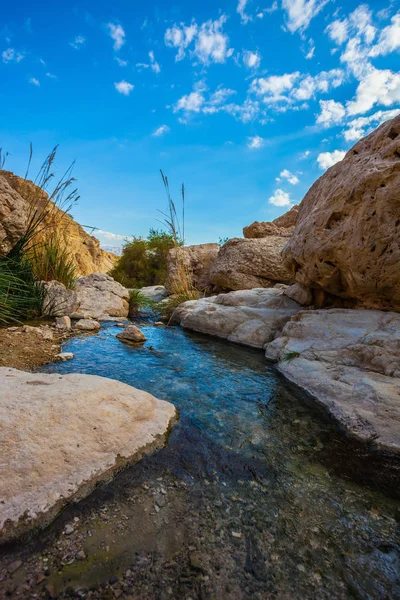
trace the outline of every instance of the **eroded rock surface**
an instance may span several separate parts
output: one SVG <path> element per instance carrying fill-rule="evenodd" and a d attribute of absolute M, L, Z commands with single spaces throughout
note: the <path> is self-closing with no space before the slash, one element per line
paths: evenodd
<path fill-rule="evenodd" d="M 238 291 L 184 303 L 174 312 L 174 320 L 185 328 L 223 338 L 233 342 L 258 348 L 262 348 L 280 332 L 287 321 L 302 308 L 299 305 L 284 295 L 280 289 L 258 289 Z"/>
<path fill-rule="evenodd" d="M 332 309 L 300 312 L 285 326 L 281 335 L 266 346 L 266 357 L 279 362 L 279 369 L 285 377 L 306 391 L 334 417 L 352 436 L 384 449 L 400 452 L 400 314 L 371 310 Z"/>
<path fill-rule="evenodd" d="M 4 542 L 18 536 L 31 528 L 44 526 L 50 522 L 67 503 L 78 500 L 88 495 L 99 481 L 108 480 L 117 471 L 159 448 L 165 443 L 169 429 L 176 419 L 176 411 L 172 404 L 157 399 L 149 394 L 117 381 L 95 376 L 76 374 L 61 376 L 57 374 L 36 374 L 0 367 L 0 419 L 2 424 L 0 432 L 0 454 L 8 459 L 0 461 L 0 541 Z"/>
<path fill-rule="evenodd" d="M 327 306 L 331 296 L 370 308 L 400 311 L 400 115 L 381 126 L 367 137 L 359 142 L 348 152 L 343 160 L 332 167 L 310 188 L 300 205 L 298 222 L 293 234 L 283 251 L 284 262 L 298 283 L 315 291 L 321 290 L 325 293 L 316 297 L 318 306 Z"/>
<path fill-rule="evenodd" d="M 244 227 L 243 232 L 244 237 L 249 239 L 266 237 L 271 235 L 289 237 L 292 235 L 295 226 L 297 222 L 299 206 L 295 205 L 291 210 L 271 222 L 260 222 L 256 221 L 248 226 Z"/>
<path fill-rule="evenodd" d="M 283 264 L 281 253 L 284 246 L 288 241 L 286 237 L 270 235 L 259 239 L 247 239 L 235 238 L 231 239 L 223 245 L 211 269 L 211 282 L 218 287 L 229 290 L 242 290 L 263 287 L 272 287 L 276 282 L 289 283 L 293 282 L 293 277 Z"/>
<path fill-rule="evenodd" d="M 138 344 L 146 342 L 146 337 L 140 329 L 134 325 L 128 325 L 124 330 L 117 334 L 117 338 L 123 341 L 125 341 Z"/>
<path fill-rule="evenodd" d="M 175 293 L 177 281 L 179 289 L 179 280 L 180 270 L 178 267 L 177 254 L 178 252 L 178 260 L 185 265 L 192 276 L 193 284 L 197 290 L 206 290 L 210 289 L 211 285 L 210 275 L 212 266 L 218 255 L 219 251 L 219 245 L 215 243 L 210 243 L 183 247 L 176 250 L 174 249 L 170 250 L 168 258 L 168 268 L 167 279 L 165 285 L 167 293 L 171 294 Z"/>
<path fill-rule="evenodd" d="M 86 318 L 92 318 L 96 319 L 106 315 L 114 317 L 127 317 L 129 310 L 128 300 L 129 296 L 128 290 L 109 276 L 101 273 L 94 273 L 81 278 L 76 281 L 76 291 L 79 308 L 79 313 Z"/>
<path fill-rule="evenodd" d="M 0 176 L 0 256 L 7 254 L 26 231 L 27 219 L 26 203 L 17 191 L 12 188 L 6 179 Z"/>

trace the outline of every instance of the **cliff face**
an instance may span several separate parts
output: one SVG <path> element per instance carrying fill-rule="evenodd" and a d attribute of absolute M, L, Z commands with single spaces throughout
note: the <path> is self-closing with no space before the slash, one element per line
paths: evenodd
<path fill-rule="evenodd" d="M 0 255 L 6 254 L 24 233 L 31 211 L 30 205 L 34 199 L 36 206 L 49 202 L 48 195 L 30 181 L 25 180 L 8 171 L 0 170 Z M 75 263 L 79 275 L 83 276 L 95 272 L 107 273 L 113 266 L 117 256 L 101 249 L 99 239 L 89 235 L 71 216 L 65 213 L 51 203 L 51 209 L 46 219 L 46 227 L 41 235 L 46 236 L 56 232 L 58 237 L 68 250 Z"/>

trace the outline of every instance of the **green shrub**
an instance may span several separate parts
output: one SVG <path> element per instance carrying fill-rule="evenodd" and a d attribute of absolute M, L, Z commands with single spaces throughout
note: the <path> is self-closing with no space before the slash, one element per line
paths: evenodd
<path fill-rule="evenodd" d="M 164 284 L 167 273 L 167 262 L 169 250 L 174 246 L 172 237 L 167 233 L 153 229 L 151 229 L 147 238 L 134 237 L 124 245 L 122 254 L 114 268 L 110 271 L 110 275 L 117 281 L 126 287 L 131 288 L 140 288 L 145 286 L 160 285 Z"/>
<path fill-rule="evenodd" d="M 143 294 L 138 289 L 134 289 L 130 291 L 129 298 L 129 316 L 133 316 L 138 315 L 140 311 L 144 309 L 152 308 L 156 305 L 152 300 Z"/>
<path fill-rule="evenodd" d="M 282 360 L 284 362 L 288 362 L 300 356 L 300 353 L 296 351 L 288 351 L 284 356 Z"/>
<path fill-rule="evenodd" d="M 169 324 L 177 307 L 183 303 L 190 300 L 198 300 L 200 297 L 200 293 L 196 290 L 191 290 L 191 291 L 175 294 L 169 297 L 164 302 L 157 304 L 161 314 L 161 318 Z"/>
<path fill-rule="evenodd" d="M 45 295 L 45 289 L 41 282 L 36 280 L 32 265 L 24 256 L 17 256 L 13 258 L 4 257 L 0 261 L 0 325 L 6 325 L 37 317 L 42 314 L 42 308 Z"/>

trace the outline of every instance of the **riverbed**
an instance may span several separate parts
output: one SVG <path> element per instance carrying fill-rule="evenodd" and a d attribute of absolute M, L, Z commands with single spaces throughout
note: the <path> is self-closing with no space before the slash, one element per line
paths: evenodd
<path fill-rule="evenodd" d="M 66 509 L 50 527 L 29 539 L 2 550 L 1 565 L 22 564 L 12 573 L 3 571 L 0 596 L 15 598 L 71 598 L 186 599 L 295 599 L 400 598 L 400 515 L 398 466 L 389 456 L 369 454 L 366 448 L 349 440 L 304 398 L 287 386 L 261 352 L 171 327 L 140 324 L 148 340 L 143 346 L 131 346 L 118 341 L 115 336 L 121 330 L 117 323 L 105 323 L 98 334 L 76 337 L 65 343 L 63 351 L 75 353 L 73 361 L 48 365 L 40 370 L 61 373 L 80 372 L 118 379 L 175 404 L 180 416 L 164 449 L 119 474 L 114 480 L 101 486 L 85 501 Z"/>

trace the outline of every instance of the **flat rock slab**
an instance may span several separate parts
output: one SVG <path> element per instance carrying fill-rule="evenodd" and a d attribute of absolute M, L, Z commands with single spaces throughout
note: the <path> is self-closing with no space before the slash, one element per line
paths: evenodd
<path fill-rule="evenodd" d="M 174 318 L 182 327 L 203 333 L 227 339 L 229 341 L 257 348 L 262 348 L 278 334 L 293 315 L 302 309 L 298 304 L 284 295 L 281 289 L 271 288 L 257 288 L 250 290 L 243 290 L 183 303 L 174 313 Z"/>
<path fill-rule="evenodd" d="M 279 362 L 279 369 L 285 377 L 311 395 L 317 403 L 325 407 L 333 418 L 341 424 L 350 436 L 368 443 L 377 448 L 400 454 L 400 317 L 398 313 L 373 310 L 334 309 L 301 311 L 289 321 L 278 338 L 267 344 L 266 357 Z"/>
<path fill-rule="evenodd" d="M 55 374 L 34 374 L 7 368 L 0 368 L 0 542 L 11 540 L 33 528 L 46 526 L 67 503 L 79 501 L 90 493 L 98 482 L 108 480 L 123 467 L 136 462 L 165 444 L 170 428 L 176 420 L 176 411 L 174 406 L 147 393 L 117 381 L 96 376 L 77 374 L 61 375 Z"/>

